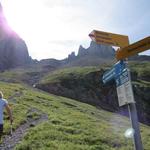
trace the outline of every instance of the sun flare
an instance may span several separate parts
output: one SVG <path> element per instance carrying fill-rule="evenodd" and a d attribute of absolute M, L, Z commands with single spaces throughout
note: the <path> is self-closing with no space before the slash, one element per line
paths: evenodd
<path fill-rule="evenodd" d="M 4 14 L 5 14 L 7 21 L 10 27 L 22 37 L 26 42 L 29 48 L 32 48 L 33 52 L 31 54 L 37 57 L 41 57 L 46 54 L 40 54 L 41 52 L 40 51 L 44 49 L 45 51 L 49 51 L 49 46 L 51 43 L 51 48 L 54 42 L 58 40 L 67 40 L 69 37 L 65 30 L 66 26 L 62 19 L 61 20 L 63 10 L 59 7 L 54 7 L 50 8 L 46 7 L 42 1 L 38 0 L 16 0 L 10 1 L 12 0 L 7 0 L 2 2 Z M 54 46 L 58 49 L 59 49 L 57 44 Z M 47 53 L 49 52 L 44 52 Z"/>
<path fill-rule="evenodd" d="M 33 3 L 36 1 L 23 0 L 19 0 L 9 1 L 9 0 L 2 3 L 3 5 L 5 15 L 7 19 L 8 23 L 12 29 L 16 31 L 19 35 L 26 39 L 27 38 L 34 36 L 32 35 L 36 36 L 34 38 L 38 36 L 34 35 L 38 32 L 36 31 L 40 32 L 40 29 L 42 25 L 39 18 L 42 18 L 42 14 L 43 10 L 41 9 L 43 9 L 37 1 L 37 3 Z"/>

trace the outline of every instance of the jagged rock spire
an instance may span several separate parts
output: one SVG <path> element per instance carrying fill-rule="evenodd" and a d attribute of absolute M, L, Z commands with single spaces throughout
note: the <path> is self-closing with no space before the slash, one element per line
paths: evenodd
<path fill-rule="evenodd" d="M 3 9 L 1 3 L 0 1 L 0 23 L 3 17 Z"/>
<path fill-rule="evenodd" d="M 2 10 L 2 6 L 0 1 L 0 13 Z"/>
<path fill-rule="evenodd" d="M 24 40 L 21 39 L 17 33 L 13 31 L 11 27 L 8 25 L 7 21 L 3 12 L 3 8 L 0 1 L 0 71 L 1 71 L 15 67 L 27 64 L 31 61 L 31 57 L 30 59 L 28 52 L 28 49 Z"/>
<path fill-rule="evenodd" d="M 5 16 L 3 12 L 3 8 L 1 2 L 0 3 L 0 39 L 4 39 L 2 38 L 8 35 L 8 32 L 10 32 L 10 27 L 9 27 Z"/>

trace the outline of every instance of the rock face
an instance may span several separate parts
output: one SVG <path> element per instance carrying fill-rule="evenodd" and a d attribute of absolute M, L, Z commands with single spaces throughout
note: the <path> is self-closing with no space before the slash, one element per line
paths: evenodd
<path fill-rule="evenodd" d="M 72 52 L 72 53 L 68 55 L 68 61 L 71 61 L 76 59 L 75 52 Z"/>
<path fill-rule="evenodd" d="M 88 55 L 88 52 L 81 44 L 78 51 L 78 57 L 82 57 Z"/>
<path fill-rule="evenodd" d="M 69 66 L 93 66 L 98 65 L 104 63 L 110 63 L 108 62 L 112 63 L 112 61 L 114 61 L 115 50 L 110 46 L 101 45 L 97 44 L 96 43 L 92 41 L 90 44 L 89 48 L 87 48 L 87 49 L 80 45 L 77 56 L 76 57 L 74 52 L 72 52 L 69 56 L 68 54 L 68 58 L 66 60 L 66 65 Z"/>
<path fill-rule="evenodd" d="M 28 53 L 26 44 L 25 43 L 22 39 L 14 37 L 8 37 L 0 41 L 0 70 L 3 70 L 11 68 L 22 65 L 24 65 L 30 62 L 31 59 L 30 58 Z"/>
<path fill-rule="evenodd" d="M 22 65 L 24 65 L 30 62 L 31 60 L 31 58 L 29 56 L 27 47 L 25 42 L 9 27 L 6 20 L 4 15 L 3 12 L 1 4 L 0 5 L 0 71 L 8 69 Z"/>
<path fill-rule="evenodd" d="M 79 46 L 78 57 L 86 56 L 87 55 L 92 56 L 96 56 L 100 58 L 114 59 L 112 58 L 114 58 L 115 50 L 110 46 L 108 46 L 97 44 L 96 43 L 92 41 L 89 48 L 86 49 L 81 46 L 80 47 Z"/>

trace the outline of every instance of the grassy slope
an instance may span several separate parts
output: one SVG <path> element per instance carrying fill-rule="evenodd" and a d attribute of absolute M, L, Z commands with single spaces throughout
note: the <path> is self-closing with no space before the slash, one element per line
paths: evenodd
<path fill-rule="evenodd" d="M 60 82 L 61 79 L 65 78 L 65 79 L 74 77 L 74 78 L 78 77 L 76 78 L 82 77 L 89 73 L 93 71 L 99 71 L 100 69 L 100 67 L 71 67 L 73 68 L 68 68 L 57 70 L 53 72 L 48 74 L 43 78 L 42 79 L 40 82 L 40 84 Z"/>
<path fill-rule="evenodd" d="M 136 72 L 137 74 L 137 79 L 138 79 L 137 81 L 133 81 L 133 84 L 138 85 L 140 87 L 150 87 L 150 62 L 141 62 L 139 63 L 135 62 L 131 62 L 130 64 L 129 62 L 129 67 L 130 67 L 132 72 Z M 144 80 L 143 78 L 147 78 L 149 80 Z"/>
<path fill-rule="evenodd" d="M 131 62 L 130 64 L 129 62 L 129 68 L 130 66 L 131 70 L 133 70 L 137 72 L 139 77 L 143 75 L 150 75 L 150 62 L 138 62 L 140 63 L 135 62 Z"/>
<path fill-rule="evenodd" d="M 83 76 L 84 76 L 89 73 L 93 71 L 99 71 L 101 68 L 105 70 L 107 69 L 109 70 L 111 68 L 110 65 L 101 65 L 103 66 L 91 67 L 76 67 L 68 68 L 57 70 L 53 72 L 49 72 L 51 73 L 45 75 L 45 77 L 44 77 L 40 80 L 40 84 L 51 83 L 60 82 L 61 79 L 64 78 L 66 79 L 71 77 L 73 75 L 78 76 L 76 77 Z M 139 85 L 140 83 L 146 86 L 149 86 L 150 82 L 144 81 L 139 78 L 141 78 L 147 76 L 149 77 L 150 73 L 150 62 L 139 62 L 141 63 L 133 62 L 129 62 L 129 67 L 131 71 L 132 72 L 136 72 L 137 74 L 138 81 Z"/>
<path fill-rule="evenodd" d="M 90 67 L 75 67 L 62 69 L 54 71 L 50 71 L 50 73 L 46 72 L 44 73 L 45 77 L 40 79 L 40 83 L 44 84 L 45 83 L 55 82 L 59 82 L 61 78 L 65 78 L 70 77 L 72 73 L 78 76 L 83 76 L 93 71 L 97 71 L 101 69 L 99 68 L 107 69 L 111 68 L 112 65 L 103 64 L 102 66 Z M 0 80 L 2 81 L 6 80 L 7 81 L 18 82 L 33 79 L 31 78 L 41 74 L 44 70 L 43 71 L 42 66 L 38 65 L 36 67 L 36 65 L 34 66 L 30 66 L 26 68 L 22 69 L 23 68 L 18 69 L 14 69 L 0 73 Z M 139 62 L 141 63 L 133 62 L 129 62 L 129 67 L 131 70 L 132 71 L 137 72 L 138 79 L 141 76 L 149 76 L 150 74 L 150 62 Z M 146 83 L 147 84 L 146 82 L 141 81 L 142 83 Z M 139 83 L 140 85 L 140 81 L 139 79 Z"/>
<path fill-rule="evenodd" d="M 11 69 L 13 70 L 6 71 L 2 73 L 0 73 L 0 80 L 2 81 L 6 81 L 18 83 L 31 78 L 30 74 L 37 73 L 39 73 L 33 70 L 32 68 L 32 70 L 17 68 L 19 69 Z"/>
<path fill-rule="evenodd" d="M 85 104 L 69 99 L 53 95 L 48 94 L 31 88 L 24 85 L 15 84 L 0 82 L 1 89 L 4 93 L 12 106 L 14 115 L 15 116 L 14 127 L 15 128 L 27 120 L 28 113 L 31 108 L 35 108 L 39 110 L 39 113 L 48 113 L 49 120 L 35 127 L 31 128 L 25 136 L 23 140 L 15 149 L 18 150 L 24 150 L 28 149 L 37 150 L 49 150 L 47 149 L 56 150 L 118 150 L 128 150 L 132 149 L 132 140 L 124 138 L 124 133 L 126 129 L 130 127 L 129 119 L 103 110 L 99 110 L 92 106 Z M 145 149 L 146 150 L 150 150 L 150 140 L 148 140 L 150 137 L 150 127 L 141 124 L 141 129 L 142 137 Z M 9 124 L 8 120 L 5 120 L 5 133 L 9 133 Z"/>
<path fill-rule="evenodd" d="M 36 78 L 37 81 L 43 74 L 45 74 L 48 70 L 49 69 L 45 69 L 44 66 L 43 66 L 39 64 L 34 64 L 36 65 L 31 65 L 24 67 L 11 69 L 3 72 L 0 72 L 0 81 L 6 81 L 18 83 L 21 82 L 29 83 Z"/>

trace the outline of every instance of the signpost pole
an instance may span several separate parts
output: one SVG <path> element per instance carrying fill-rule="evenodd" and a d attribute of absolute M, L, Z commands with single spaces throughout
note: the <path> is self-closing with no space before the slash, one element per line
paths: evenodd
<path fill-rule="evenodd" d="M 128 108 L 131 124 L 134 131 L 133 137 L 134 149 L 137 150 L 143 150 L 142 140 L 141 139 L 140 130 L 138 118 L 137 114 L 136 105 L 135 103 L 130 103 L 128 104 Z M 131 79 L 130 69 L 128 69 L 128 73 L 129 79 L 130 81 Z M 128 68 L 128 61 L 126 61 L 126 67 Z M 132 89 L 132 84 L 131 87 Z M 133 98 L 134 100 L 134 95 Z M 133 92 L 133 89 L 132 90 Z"/>
<path fill-rule="evenodd" d="M 142 142 L 141 139 L 139 125 L 138 120 L 136 107 L 135 103 L 130 103 L 129 105 L 128 103 L 128 107 L 131 123 L 132 123 L 132 127 L 134 130 L 134 138 L 133 138 L 135 150 L 143 150 Z"/>

